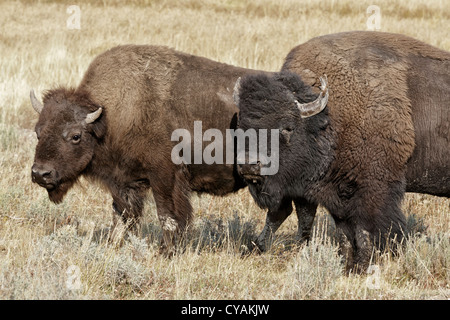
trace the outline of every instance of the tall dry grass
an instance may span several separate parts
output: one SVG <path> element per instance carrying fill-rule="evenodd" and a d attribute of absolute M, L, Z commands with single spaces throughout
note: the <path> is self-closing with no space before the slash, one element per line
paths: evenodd
<path fill-rule="evenodd" d="M 376 253 L 372 263 L 378 267 L 373 274 L 343 276 L 342 263 L 333 240 L 333 223 L 322 208 L 315 223 L 315 235 L 309 245 L 299 246 L 293 241 L 296 229 L 296 217 L 290 217 L 281 228 L 270 251 L 261 255 L 249 254 L 252 240 L 263 227 L 265 212 L 257 208 L 246 189 L 228 197 L 193 196 L 195 220 L 180 248 L 184 252 L 170 260 L 158 255 L 160 229 L 151 195 L 147 202 L 144 218 L 137 234 L 128 236 L 122 244 L 106 241 L 111 219 L 111 198 L 100 189 L 83 181 L 69 193 L 63 204 L 57 206 L 50 203 L 44 190 L 32 184 L 29 176 L 36 139 L 32 130 L 37 117 L 30 106 L 28 96 L 31 87 L 41 94 L 43 90 L 59 85 L 76 86 L 93 57 L 117 44 L 133 43 L 165 45 L 223 62 L 256 69 L 277 70 L 292 47 L 318 35 L 351 30 L 366 30 L 367 10 L 372 1 L 357 2 L 326 0 L 314 1 L 216 1 L 210 0 L 166 1 L 134 0 L 123 6 L 120 1 L 5 1 L 0 3 L 0 248 L 0 299 L 90 299 L 361 299 L 449 299 L 450 292 L 449 200 L 421 195 L 406 195 L 403 207 L 414 232 L 397 257 Z M 396 2 L 381 0 L 376 3 L 381 9 L 381 30 L 406 34 L 450 51 L 448 32 L 450 9 L 446 1 L 419 0 Z M 81 10 L 80 30 L 71 30 L 66 27 L 68 6 L 76 4 Z"/>

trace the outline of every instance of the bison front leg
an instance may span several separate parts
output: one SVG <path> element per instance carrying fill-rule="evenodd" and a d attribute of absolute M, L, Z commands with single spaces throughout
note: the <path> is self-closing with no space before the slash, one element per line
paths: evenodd
<path fill-rule="evenodd" d="M 273 239 L 273 235 L 278 229 L 281 225 L 292 212 L 292 199 L 284 199 L 281 204 L 278 210 L 272 211 L 268 211 L 264 228 L 258 237 L 256 241 L 256 247 L 263 252 L 267 250 L 271 246 Z"/>
<path fill-rule="evenodd" d="M 111 192 L 113 199 L 113 226 L 112 231 L 110 234 L 110 240 L 115 241 L 122 238 L 124 234 L 128 231 L 136 232 L 136 227 L 142 215 L 144 204 L 144 200 L 147 194 L 147 191 L 149 187 L 149 183 L 147 179 L 139 179 L 137 180 L 131 181 L 124 185 L 114 185 L 110 187 Z"/>
<path fill-rule="evenodd" d="M 265 225 L 261 233 L 256 240 L 257 247 L 262 251 L 266 251 L 271 245 L 274 233 L 278 230 L 281 225 L 292 212 L 292 199 L 285 199 L 278 210 L 268 212 Z M 317 205 L 310 203 L 302 198 L 294 199 L 298 221 L 298 230 L 296 240 L 301 243 L 302 242 L 309 239 L 316 212 Z"/>
<path fill-rule="evenodd" d="M 317 205 L 309 202 L 302 198 L 294 200 L 298 221 L 297 242 L 301 243 L 305 241 L 309 241 L 312 227 L 316 213 Z"/>
<path fill-rule="evenodd" d="M 136 232 L 136 227 L 142 215 L 144 198 L 143 196 L 134 195 L 131 197 L 121 197 L 113 196 L 113 225 L 108 239 L 112 242 L 118 242 L 122 241 L 125 234 L 129 231 Z M 132 201 L 129 199 L 133 199 Z"/>

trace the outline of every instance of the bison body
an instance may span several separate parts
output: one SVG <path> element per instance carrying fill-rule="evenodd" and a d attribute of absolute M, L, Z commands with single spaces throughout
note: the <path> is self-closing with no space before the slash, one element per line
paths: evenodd
<path fill-rule="evenodd" d="M 232 90 L 237 78 L 253 71 L 216 62 L 203 58 L 182 53 L 165 47 L 128 45 L 116 47 L 100 55 L 92 62 L 78 87 L 73 89 L 59 88 L 46 92 L 42 104 L 31 94 L 32 105 L 40 114 L 36 127 L 38 138 L 32 174 L 33 181 L 46 188 L 52 201 L 58 203 L 81 175 L 98 182 L 112 194 L 114 212 L 130 225 L 136 222 L 141 215 L 147 193 L 151 187 L 163 231 L 162 248 L 171 248 L 176 234 L 184 230 L 191 218 L 192 212 L 189 196 L 193 191 L 222 195 L 236 191 L 246 185 L 238 175 L 234 164 L 175 164 L 172 160 L 171 153 L 176 142 L 170 140 L 174 130 L 182 128 L 192 132 L 195 121 L 202 121 L 202 131 L 213 128 L 223 132 L 233 126 L 233 117 L 237 110 L 232 98 Z"/>
<path fill-rule="evenodd" d="M 311 224 L 317 204 L 325 206 L 335 220 L 341 246 L 341 252 L 347 257 L 348 269 L 362 271 L 368 266 L 374 245 L 378 248 L 393 247 L 402 239 L 406 231 L 405 218 L 399 207 L 405 190 L 450 197 L 450 137 L 449 133 L 450 113 L 450 54 L 406 36 L 373 32 L 349 32 L 315 38 L 293 49 L 288 55 L 280 73 L 276 75 L 249 75 L 242 79 L 237 93 L 239 105 L 239 127 L 245 130 L 276 128 L 280 129 L 279 172 L 275 175 L 255 178 L 254 167 L 250 176 L 248 166 L 239 166 L 238 171 L 248 180 L 250 191 L 259 205 L 270 209 L 267 219 L 267 231 L 273 233 L 286 217 L 270 214 L 293 200 L 298 205 L 297 212 L 303 211 L 306 226 Z M 321 75 L 326 75 L 328 79 L 319 96 L 316 88 Z M 317 112 L 304 112 L 312 105 L 318 106 Z M 319 108 L 327 95 L 327 108 Z"/>
<path fill-rule="evenodd" d="M 450 53 L 403 35 L 378 32 L 347 32 L 318 37 L 294 48 L 287 56 L 282 70 L 289 70 L 297 73 L 312 85 L 321 74 L 329 74 L 330 98 L 330 112 L 333 118 L 353 119 L 351 127 L 341 126 L 347 142 L 352 137 L 363 136 L 372 136 L 368 139 L 364 139 L 365 144 L 388 145 L 391 139 L 394 146 L 403 146 L 397 152 L 398 162 L 404 170 L 405 157 L 407 162 L 406 181 L 406 191 L 450 197 L 450 150 L 449 146 L 450 118 Z M 371 121 L 376 131 L 360 133 L 365 121 Z"/>

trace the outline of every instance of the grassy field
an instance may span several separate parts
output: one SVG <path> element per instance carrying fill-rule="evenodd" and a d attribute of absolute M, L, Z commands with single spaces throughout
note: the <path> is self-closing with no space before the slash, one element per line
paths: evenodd
<path fill-rule="evenodd" d="M 348 30 L 365 30 L 371 14 L 366 12 L 372 1 L 271 1 L 203 0 L 131 1 L 125 6 L 118 1 L 96 1 L 94 5 L 85 0 L 0 2 L 0 286 L 0 299 L 450 299 L 450 200 L 408 193 L 402 205 L 414 232 L 396 258 L 380 253 L 375 256 L 373 274 L 344 276 L 342 262 L 332 241 L 333 223 L 322 208 L 315 222 L 315 236 L 308 246 L 298 246 L 293 241 L 296 230 L 296 217 L 292 215 L 278 232 L 272 250 L 262 255 L 248 254 L 248 248 L 263 226 L 265 212 L 256 206 L 246 189 L 228 197 L 192 196 L 195 220 L 182 246 L 185 252 L 169 260 L 158 254 L 160 229 L 153 200 L 149 197 L 139 232 L 120 243 L 107 242 L 107 235 L 111 222 L 111 197 L 102 190 L 82 180 L 58 206 L 51 204 L 45 190 L 31 183 L 30 172 L 37 140 L 33 130 L 37 117 L 29 102 L 29 89 L 34 88 L 39 97 L 43 90 L 60 85 L 77 86 L 93 57 L 113 46 L 126 43 L 167 45 L 179 50 L 240 66 L 273 71 L 280 69 L 284 58 L 291 48 L 315 36 Z M 380 30 L 407 34 L 443 49 L 450 50 L 450 8 L 447 0 L 418 0 L 395 2 L 381 0 L 376 2 L 381 12 Z M 70 29 L 74 12 L 66 12 L 70 5 L 79 5 L 80 29 Z"/>

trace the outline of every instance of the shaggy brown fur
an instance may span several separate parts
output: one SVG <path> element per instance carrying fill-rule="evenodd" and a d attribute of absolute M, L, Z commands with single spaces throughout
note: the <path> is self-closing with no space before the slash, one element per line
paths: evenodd
<path fill-rule="evenodd" d="M 450 111 L 447 104 L 450 99 L 450 54 L 406 36 L 374 32 L 348 32 L 315 38 L 293 49 L 288 55 L 280 74 L 273 77 L 261 76 L 248 76 L 243 79 L 239 100 L 241 128 L 280 128 L 281 133 L 289 125 L 290 147 L 280 145 L 280 172 L 276 175 L 266 177 L 262 185 L 250 185 L 250 190 L 260 205 L 281 212 L 293 198 L 297 205 L 297 213 L 304 210 L 308 227 L 317 204 L 323 204 L 334 218 L 340 235 L 342 252 L 346 255 L 349 269 L 361 271 L 366 269 L 370 260 L 373 244 L 381 247 L 390 246 L 386 239 L 400 241 L 405 231 L 405 219 L 400 209 L 400 203 L 405 190 L 446 196 L 450 196 L 450 138 L 449 133 Z M 298 100 L 314 100 L 302 82 L 318 87 L 318 77 L 327 74 L 329 94 L 328 106 L 323 113 L 305 120 L 293 115 L 294 103 L 287 98 L 293 92 Z M 288 215 L 274 215 L 269 212 L 267 224 L 273 233 Z M 293 78 L 289 72 L 294 72 L 302 76 L 302 80 Z M 289 92 L 285 98 L 279 97 L 279 90 Z M 328 164 L 325 171 L 317 169 Z M 260 87 L 264 82 L 266 87 L 265 92 Z M 317 118 L 315 128 L 312 118 Z M 300 131 L 309 133 L 302 137 Z M 271 120 L 266 112 L 273 114 Z M 319 158 L 313 159 L 315 153 Z"/>
<path fill-rule="evenodd" d="M 147 191 L 152 189 L 163 231 L 163 248 L 172 248 L 174 236 L 185 229 L 191 218 L 192 212 L 189 196 L 192 191 L 223 195 L 237 190 L 245 186 L 244 181 L 237 175 L 234 164 L 192 165 L 175 165 L 171 159 L 171 151 L 176 142 L 171 142 L 171 134 L 176 129 L 184 128 L 193 131 L 194 120 L 202 120 L 202 129 L 216 128 L 224 132 L 233 125 L 232 119 L 237 110 L 231 97 L 233 86 L 237 78 L 253 71 L 216 62 L 204 58 L 181 53 L 165 47 L 128 45 L 113 48 L 100 55 L 92 62 L 77 89 L 58 88 L 45 93 L 43 109 L 36 127 L 39 139 L 33 169 L 33 179 L 48 190 L 50 200 L 59 202 L 81 174 L 100 183 L 112 194 L 114 211 L 128 224 L 134 224 L 141 215 Z M 98 119 L 92 123 L 85 123 L 86 115 L 101 107 L 103 111 Z"/>
<path fill-rule="evenodd" d="M 407 162 L 407 182 L 406 191 L 450 197 L 450 150 L 449 146 L 450 118 L 450 53 L 403 35 L 377 32 L 348 32 L 317 37 L 293 49 L 288 55 L 282 69 L 296 72 L 306 79 L 310 79 L 310 84 L 314 85 L 319 75 L 327 74 L 329 79 L 330 95 L 329 102 L 330 114 L 337 123 L 337 129 L 344 141 L 359 141 L 360 145 L 375 146 L 384 146 L 367 150 L 373 154 L 358 155 L 351 152 L 359 147 L 355 145 L 344 146 L 341 159 L 354 159 L 359 163 L 363 163 L 361 157 L 368 157 L 391 171 L 387 174 L 392 178 L 404 175 L 405 163 Z M 381 178 L 383 173 L 376 172 L 377 168 L 372 168 L 367 173 L 370 177 Z M 369 120 L 372 126 L 362 131 L 358 128 Z M 386 158 L 382 149 L 396 151 Z M 340 167 L 347 172 L 349 167 Z M 343 165 L 350 162 L 346 160 Z"/>

